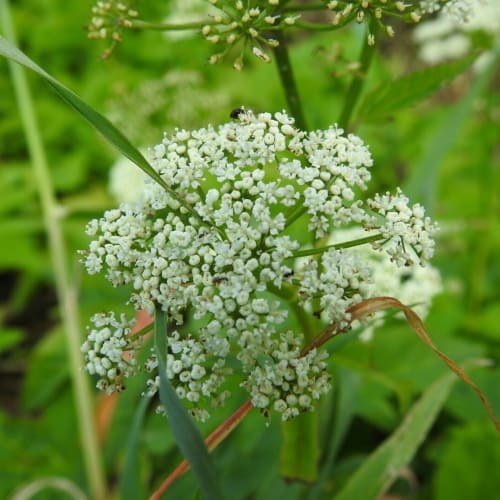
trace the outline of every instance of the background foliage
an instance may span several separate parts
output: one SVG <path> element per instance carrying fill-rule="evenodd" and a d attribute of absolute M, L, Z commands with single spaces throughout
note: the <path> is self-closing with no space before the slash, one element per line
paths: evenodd
<path fill-rule="evenodd" d="M 500 353 L 500 269 L 499 172 L 500 74 L 494 72 L 481 88 L 477 88 L 478 75 L 466 70 L 437 91 L 423 88 L 418 99 L 408 94 L 406 82 L 394 83 L 396 77 L 421 69 L 406 30 L 400 26 L 396 41 L 383 41 L 371 72 L 364 99 L 354 120 L 356 131 L 370 146 L 375 160 L 374 190 L 385 190 L 401 184 L 416 201 L 424 202 L 442 226 L 434 262 L 443 275 L 445 290 L 437 299 L 425 324 L 439 348 L 457 361 L 486 356 L 496 361 Z M 86 483 L 76 428 L 76 418 L 64 339 L 57 312 L 53 277 L 35 182 L 5 60 L 0 59 L 0 388 L 0 498 L 9 497 L 20 486 L 48 476 L 66 477 L 86 491 Z M 83 26 L 88 22 L 91 1 L 68 3 L 60 0 L 23 0 L 12 5 L 20 47 L 36 62 L 111 119 L 140 148 L 160 142 L 164 130 L 225 122 L 231 110 L 243 104 L 251 109 L 277 111 L 286 107 L 274 65 L 250 60 L 241 74 L 229 65 L 206 65 L 212 47 L 198 38 L 168 39 L 161 32 L 131 33 L 110 59 L 101 62 L 99 45 L 88 41 Z M 280 424 L 253 411 L 213 454 L 228 498 L 331 498 L 383 440 L 393 433 L 420 393 L 446 372 L 444 365 L 410 333 L 407 325 L 394 318 L 367 344 L 354 338 L 332 345 L 331 369 L 337 384 L 331 397 L 324 400 L 319 414 L 324 430 L 334 419 L 336 432 L 321 436 L 324 470 L 314 486 L 284 482 L 279 476 Z M 66 107 L 42 80 L 30 74 L 30 87 L 35 98 L 37 115 L 63 217 L 64 232 L 73 262 L 69 264 L 79 284 L 82 325 L 94 311 L 123 308 L 123 297 L 98 277 L 88 278 L 77 263 L 76 249 L 86 248 L 85 222 L 115 204 L 107 188 L 109 171 L 116 153 Z M 463 499 L 493 497 L 500 489 L 500 477 L 493 472 L 500 461 L 500 442 L 471 389 L 456 383 L 431 431 L 390 491 L 401 498 Z M 290 50 L 310 129 L 326 127 L 337 119 L 350 77 L 347 62 L 356 59 L 364 33 L 355 28 L 334 34 L 296 35 Z M 182 458 L 163 419 L 149 410 L 139 437 L 137 461 L 143 489 L 136 498 L 143 498 L 154 490 Z M 129 431 L 142 388 L 138 380 L 121 396 L 109 430 L 102 437 L 107 478 L 117 488 L 124 465 Z M 498 414 L 500 410 L 499 367 L 470 370 Z M 190 472 L 172 485 L 171 498 L 196 498 L 197 486 Z M 205 436 L 245 400 L 241 394 L 200 428 Z M 160 18 L 168 14 L 169 2 L 145 3 L 140 15 Z M 67 494 L 50 490 L 34 498 L 68 498 Z M 103 419 L 102 397 L 96 394 L 98 416 Z"/>

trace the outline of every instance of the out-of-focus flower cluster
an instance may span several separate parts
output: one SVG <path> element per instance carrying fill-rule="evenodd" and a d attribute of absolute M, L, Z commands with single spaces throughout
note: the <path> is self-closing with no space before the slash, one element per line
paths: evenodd
<path fill-rule="evenodd" d="M 89 39 L 111 40 L 111 44 L 102 55 L 103 59 L 109 57 L 117 43 L 122 42 L 122 34 L 124 30 L 130 28 L 134 19 L 138 17 L 138 12 L 134 9 L 130 8 L 129 2 L 124 2 L 112 0 L 108 1 L 98 1 L 92 8 L 92 19 L 87 27 Z"/>
<path fill-rule="evenodd" d="M 468 13 L 465 21 L 449 16 L 444 9 L 433 19 L 422 23 L 414 30 L 414 39 L 419 47 L 419 55 L 422 60 L 430 64 L 434 64 L 463 57 L 474 47 L 474 39 L 479 34 L 483 47 L 491 48 L 500 42 L 500 3 L 496 0 L 470 0 Z M 476 63 L 475 67 L 481 67 L 491 59 L 491 54 L 487 49 Z"/>
<path fill-rule="evenodd" d="M 364 244 L 371 242 L 381 251 L 385 250 L 393 267 L 427 263 L 433 252 L 435 227 L 419 204 L 412 206 L 400 190 L 365 200 L 361 195 L 370 180 L 371 154 L 360 138 L 335 126 L 307 133 L 296 128 L 293 119 L 283 112 L 257 114 L 241 109 L 232 111 L 233 122 L 192 131 L 177 130 L 152 149 L 152 165 L 168 188 L 147 179 L 140 201 L 107 211 L 101 219 L 90 221 L 86 232 L 93 238 L 83 260 L 90 275 L 104 271 L 113 286 L 127 285 L 133 290 L 129 299 L 137 310 L 161 307 L 169 318 L 172 332 L 168 332 L 167 375 L 197 418 L 207 419 L 210 406 L 219 406 L 227 395 L 224 379 L 235 370 L 251 396 L 253 404 L 264 411 L 276 410 L 284 420 L 310 408 L 330 388 L 324 353 L 314 348 L 302 356 L 306 333 L 286 319 L 292 312 L 302 318 L 310 313 L 341 328 L 349 326 L 349 308 L 371 294 L 372 263 L 351 249 L 355 242 L 324 247 L 324 238 L 343 227 L 359 227 L 365 230 Z M 109 373 L 92 366 L 101 345 L 94 339 L 109 338 L 108 325 L 102 318 L 91 331 L 85 347 L 89 372 L 103 376 L 102 386 L 114 388 Z M 120 366 L 117 380 L 127 376 L 126 367 Z M 158 386 L 156 377 L 149 382 L 150 393 Z M 121 326 L 117 332 L 119 346 L 124 334 Z M 151 369 L 156 366 L 154 357 L 145 364 Z M 123 343 L 124 352 L 131 347 Z"/>
<path fill-rule="evenodd" d="M 108 101 L 106 115 L 132 142 L 142 145 L 154 143 L 157 139 L 159 126 L 171 131 L 175 126 L 183 128 L 189 128 L 199 123 L 203 123 L 209 118 L 219 115 L 220 119 L 226 115 L 226 110 L 229 105 L 229 95 L 221 89 L 215 88 L 207 89 L 207 82 L 202 73 L 194 70 L 171 70 L 159 78 L 142 80 L 138 85 L 133 86 L 124 81 L 116 81 L 113 86 L 113 98 Z M 132 112 L 135 119 L 129 120 Z"/>
<path fill-rule="evenodd" d="M 427 14 L 432 14 L 440 11 L 447 16 L 461 22 L 467 22 L 474 11 L 478 6 L 476 0 L 422 0 L 419 2 L 422 13 Z"/>

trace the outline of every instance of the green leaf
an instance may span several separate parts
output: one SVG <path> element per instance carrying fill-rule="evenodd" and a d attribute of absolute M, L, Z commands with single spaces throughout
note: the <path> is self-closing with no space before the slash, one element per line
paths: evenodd
<path fill-rule="evenodd" d="M 358 114 L 362 116 L 363 121 L 373 121 L 394 113 L 405 107 L 411 106 L 427 97 L 469 67 L 476 58 L 476 55 L 470 55 L 458 61 L 435 66 L 403 76 L 390 83 L 384 83 L 366 95 L 360 108 Z"/>
<path fill-rule="evenodd" d="M 451 440 L 446 448 L 440 452 L 437 461 L 438 468 L 435 477 L 433 498 L 437 500 L 484 498 L 492 498 L 498 495 L 500 488 L 500 475 L 494 472 L 490 473 L 492 465 L 500 463 L 500 440 L 489 422 L 483 419 L 455 429 L 451 434 Z"/>
<path fill-rule="evenodd" d="M 318 473 L 319 446 L 318 441 L 318 419 L 317 412 L 302 413 L 289 421 L 282 423 L 282 428 L 283 440 L 280 452 L 280 475 L 286 479 L 308 482 L 313 482 L 317 479 Z"/>
<path fill-rule="evenodd" d="M 24 379 L 23 384 L 22 399 L 25 410 L 32 411 L 36 409 L 40 409 L 52 402 L 68 381 L 69 377 L 67 358 L 64 333 L 61 327 L 57 327 L 46 335 L 43 338 L 36 346 L 32 352 L 28 366 L 28 370 Z"/>
<path fill-rule="evenodd" d="M 321 462 L 324 464 L 321 469 L 319 478 L 309 491 L 308 500 L 315 500 L 321 495 L 321 491 L 328 479 L 332 475 L 336 462 L 337 455 L 356 413 L 356 408 L 359 398 L 359 390 L 361 378 L 357 373 L 342 368 L 338 368 L 335 373 L 335 381 L 333 398 L 331 398 L 331 407 L 324 435 L 321 440 L 324 450 Z"/>
<path fill-rule="evenodd" d="M 128 432 L 128 439 L 126 453 L 125 464 L 121 474 L 120 485 L 120 498 L 126 500 L 130 499 L 145 498 L 146 495 L 140 477 L 140 471 L 138 457 L 138 450 L 139 434 L 143 423 L 147 408 L 151 398 L 143 396 L 137 406 L 131 426 Z"/>
<path fill-rule="evenodd" d="M 160 400 L 165 409 L 168 421 L 180 450 L 189 462 L 203 493 L 205 499 L 221 500 L 224 498 L 217 480 L 214 466 L 206 446 L 198 430 L 189 414 L 177 395 L 166 375 L 165 356 L 166 358 L 167 339 L 166 335 L 167 327 L 165 313 L 158 305 L 155 312 L 155 347 L 158 360 L 158 369 L 160 381 Z"/>
<path fill-rule="evenodd" d="M 398 428 L 363 464 L 350 479 L 346 485 L 335 498 L 335 500 L 357 500 L 361 498 L 367 500 L 380 498 L 396 478 L 399 471 L 410 461 L 427 434 L 443 406 L 457 378 L 453 373 L 447 373 L 430 386 L 414 405 Z"/>
<path fill-rule="evenodd" d="M 23 331 L 17 328 L 1 327 L 0 330 L 0 353 L 7 351 L 21 342 L 23 338 Z"/>

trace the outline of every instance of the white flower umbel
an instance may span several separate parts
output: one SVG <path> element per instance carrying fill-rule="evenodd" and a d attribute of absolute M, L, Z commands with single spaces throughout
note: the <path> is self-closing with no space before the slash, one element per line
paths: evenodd
<path fill-rule="evenodd" d="M 135 308 L 153 311 L 158 305 L 166 312 L 173 332 L 168 335 L 167 375 L 194 415 L 205 420 L 211 406 L 222 403 L 227 394 L 224 380 L 232 370 L 251 395 L 253 404 L 266 413 L 274 408 L 285 419 L 310 408 L 328 388 L 328 375 L 325 371 L 324 352 L 315 349 L 302 356 L 305 331 L 284 324 L 291 308 L 303 320 L 309 313 L 345 328 L 350 320 L 348 309 L 368 296 L 370 265 L 349 249 L 321 247 L 322 238 L 338 227 L 357 225 L 368 230 L 368 239 L 385 248 L 395 263 L 424 262 L 432 255 L 434 228 L 419 205 L 409 206 L 407 198 L 398 190 L 395 196 L 377 196 L 366 204 L 361 196 L 370 179 L 371 155 L 361 139 L 334 126 L 309 133 L 298 130 L 286 112 L 257 114 L 241 109 L 232 111 L 233 122 L 192 131 L 178 130 L 153 148 L 152 164 L 169 190 L 148 179 L 139 204 L 124 204 L 88 224 L 87 232 L 93 239 L 84 260 L 89 274 L 103 271 L 114 286 L 127 284 L 133 289 L 130 299 Z M 150 391 L 154 391 L 158 382 L 150 381 Z M 153 358 L 145 368 L 156 366 Z"/>

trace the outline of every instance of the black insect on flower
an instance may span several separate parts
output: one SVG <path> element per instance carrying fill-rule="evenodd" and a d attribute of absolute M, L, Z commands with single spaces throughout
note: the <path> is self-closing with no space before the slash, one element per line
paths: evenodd
<path fill-rule="evenodd" d="M 230 118 L 233 119 L 238 119 L 239 115 L 244 112 L 244 109 L 242 108 L 234 108 L 230 113 Z"/>

